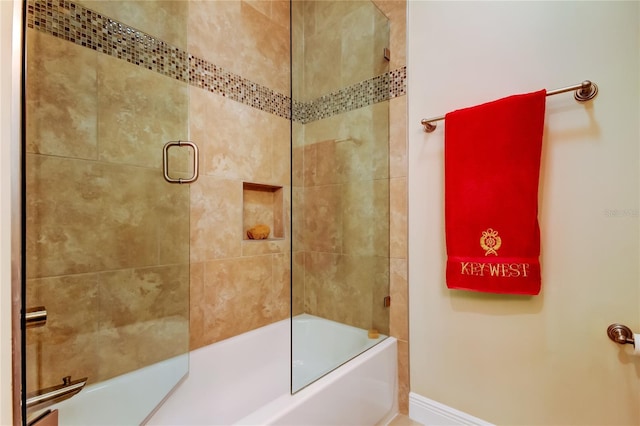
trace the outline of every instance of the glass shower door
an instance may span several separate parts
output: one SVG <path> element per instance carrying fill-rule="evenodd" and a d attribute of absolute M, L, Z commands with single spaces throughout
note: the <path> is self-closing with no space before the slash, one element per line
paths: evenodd
<path fill-rule="evenodd" d="M 367 1 L 295 1 L 291 3 L 293 120 L 292 134 L 292 392 L 297 391 L 384 339 L 389 333 L 389 109 L 390 84 L 389 59 L 389 21 L 373 2 Z"/>
<path fill-rule="evenodd" d="M 25 337 L 26 419 L 31 420 L 52 406 L 59 409 L 60 424 L 140 424 L 188 371 L 189 322 L 189 185 L 168 183 L 163 176 L 163 146 L 168 141 L 188 140 L 188 58 L 185 52 L 188 1 L 50 1 L 31 0 L 27 2 L 25 103 L 26 107 L 25 152 L 25 307 L 31 314 Z M 179 145 L 167 150 L 171 178 L 188 178 L 193 172 L 194 150 Z M 81 389 L 77 395 L 63 401 L 76 388 Z"/>

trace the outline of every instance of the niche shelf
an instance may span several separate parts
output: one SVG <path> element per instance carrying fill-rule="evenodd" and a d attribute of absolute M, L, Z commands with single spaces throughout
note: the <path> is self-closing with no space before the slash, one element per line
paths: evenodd
<path fill-rule="evenodd" d="M 276 186 L 264 184 L 247 182 L 243 182 L 243 234 L 242 239 L 249 241 L 261 241 L 280 240 L 284 239 L 284 221 L 283 190 L 282 186 Z M 271 230 L 269 236 L 266 240 L 250 240 L 247 235 L 247 230 L 258 224 L 263 224 L 268 225 Z"/>

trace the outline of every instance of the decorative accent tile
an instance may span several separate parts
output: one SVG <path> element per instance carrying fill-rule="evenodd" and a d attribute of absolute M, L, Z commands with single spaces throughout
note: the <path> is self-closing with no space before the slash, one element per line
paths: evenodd
<path fill-rule="evenodd" d="M 293 101 L 293 120 L 304 124 L 310 122 L 326 118 L 397 97 L 406 94 L 406 66 L 397 69 L 322 96 L 309 102 Z"/>
<path fill-rule="evenodd" d="M 210 92 L 220 95 L 272 114 L 286 118 L 290 118 L 290 98 L 273 90 L 225 70 L 205 60 L 189 55 L 189 82 L 192 86 L 199 87 Z"/>
<path fill-rule="evenodd" d="M 101 14 L 65 0 L 30 0 L 27 4 L 27 26 L 48 34 L 129 62 L 184 82 L 188 82 L 188 56 L 187 52 L 145 33 L 123 24 Z"/>
<path fill-rule="evenodd" d="M 161 74 L 275 115 L 303 123 L 322 119 L 406 94 L 406 66 L 383 74 L 328 94 L 308 102 L 301 102 L 230 72 L 212 63 L 197 57 L 178 47 L 91 10 L 66 0 L 27 0 L 27 23 L 28 27 L 131 63 Z"/>
<path fill-rule="evenodd" d="M 346 112 L 389 99 L 389 74 L 386 73 L 379 76 L 363 81 L 342 89 L 329 93 L 304 104 L 301 119 L 302 123 L 323 119 L 328 117 Z"/>
<path fill-rule="evenodd" d="M 390 86 L 389 88 L 390 98 L 398 97 L 407 94 L 407 70 L 406 65 L 398 69 L 390 71 Z"/>

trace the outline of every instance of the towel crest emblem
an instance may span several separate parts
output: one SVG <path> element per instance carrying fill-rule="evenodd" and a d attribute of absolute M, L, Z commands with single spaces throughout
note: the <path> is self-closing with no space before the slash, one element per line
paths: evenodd
<path fill-rule="evenodd" d="M 485 256 L 488 256 L 489 254 L 498 255 L 497 251 L 501 246 L 501 237 L 498 236 L 498 232 L 490 228 L 486 229 L 488 230 L 482 232 L 482 235 L 480 239 L 480 245 L 483 250 L 485 250 Z"/>

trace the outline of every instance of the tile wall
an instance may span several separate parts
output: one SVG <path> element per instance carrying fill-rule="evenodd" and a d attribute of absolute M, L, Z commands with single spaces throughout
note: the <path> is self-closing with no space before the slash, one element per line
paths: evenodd
<path fill-rule="evenodd" d="M 284 238 L 248 242 L 243 236 L 243 185 L 248 182 L 282 188 L 284 206 L 290 204 L 289 11 L 289 1 L 190 1 L 187 11 L 182 1 L 59 1 L 29 3 L 31 24 L 27 34 L 39 54 L 29 56 L 31 72 L 38 72 L 28 113 L 33 122 L 56 122 L 55 131 L 37 126 L 29 129 L 28 161 L 40 168 L 49 168 L 55 178 L 33 189 L 31 226 L 53 213 L 49 224 L 38 230 L 40 237 L 28 242 L 36 267 L 27 274 L 33 280 L 31 302 L 59 305 L 61 311 L 70 309 L 66 299 L 83 308 L 60 326 L 62 336 L 45 345 L 43 335 L 32 341 L 41 365 L 72 358 L 75 362 L 63 374 L 86 374 L 102 379 L 133 369 L 151 355 L 144 340 L 135 341 L 136 355 L 101 371 L 99 350 L 89 335 L 98 331 L 109 345 L 124 352 L 124 344 L 140 334 L 121 327 L 129 321 L 136 330 L 145 321 L 134 313 L 157 308 L 118 303 L 130 299 L 127 292 L 153 294 L 164 321 L 147 324 L 173 343 L 158 342 L 160 347 L 182 347 L 170 331 L 184 325 L 186 308 L 172 299 L 186 290 L 176 284 L 190 262 L 190 349 L 194 349 L 289 316 L 289 210 L 283 209 Z M 405 413 L 408 390 L 408 346 L 406 287 L 406 139 L 405 1 L 374 1 L 391 21 L 391 70 L 381 81 L 388 86 L 391 147 L 389 152 L 390 228 L 391 334 L 399 338 L 401 408 Z M 188 139 L 198 142 L 201 150 L 201 178 L 190 187 L 190 235 L 167 242 L 157 236 L 173 229 L 182 236 L 188 223 L 173 209 L 184 203 L 184 192 L 164 188 L 164 220 L 157 217 L 159 201 L 151 199 L 143 211 L 138 202 L 155 183 L 159 159 L 158 146 L 168 140 Z M 352 89 L 327 99 L 309 97 L 299 110 L 304 112 L 293 125 L 330 116 L 337 102 L 339 110 L 352 114 L 376 114 L 377 104 L 360 111 L 342 107 L 360 91 Z M 79 212 L 85 211 L 121 225 L 119 242 L 143 258 L 133 261 L 121 247 L 102 240 L 100 229 L 88 229 Z M 136 172 L 133 191 L 109 200 L 108 187 L 130 177 Z M 101 192 L 94 195 L 84 187 L 73 187 L 62 169 L 94 182 Z M 59 382 L 60 372 L 42 372 L 29 379 L 35 387 Z M 71 248 L 81 259 L 71 265 L 61 263 L 58 254 Z M 148 240 L 127 239 L 130 224 L 137 223 Z M 90 347 L 97 357 L 73 357 L 73 345 Z M 105 255 L 81 257 L 96 243 L 107 247 Z M 124 290 L 104 291 L 125 278 L 134 283 Z M 62 235 L 58 223 L 70 222 L 72 235 Z M 87 200 L 99 195 L 104 204 L 89 208 Z M 173 26 L 171 22 L 186 21 L 188 31 Z M 371 84 L 353 80 L 346 84 L 368 88 Z M 142 140 L 151 140 L 152 152 L 143 147 Z M 184 260 L 184 246 L 191 246 L 189 258 Z M 155 120 L 164 113 L 176 120 Z M 100 327 L 113 322 L 112 332 Z M 161 268 L 171 269 L 170 274 L 159 274 Z M 354 185 L 352 192 L 367 191 Z M 113 204 L 123 207 L 113 210 L 106 207 Z M 160 351 L 158 357 L 171 356 Z"/>
<path fill-rule="evenodd" d="M 399 403 L 399 411 L 404 414 L 408 414 L 409 378 L 409 360 L 408 299 L 407 262 L 408 256 L 407 241 L 408 237 L 407 220 L 407 149 L 407 113 L 406 60 L 406 0 L 372 0 L 388 18 L 390 22 L 390 42 L 391 58 L 390 62 L 391 76 L 391 98 L 389 102 L 389 190 L 390 221 L 389 225 L 390 241 L 389 247 L 390 267 L 390 291 L 391 295 L 390 318 L 390 334 L 398 339 Z"/>
<path fill-rule="evenodd" d="M 399 357 L 400 411 L 408 412 L 409 375 L 408 352 L 406 144 L 406 3 L 402 1 L 374 1 L 389 20 L 390 40 L 376 38 L 370 46 L 375 25 L 370 25 L 366 2 L 309 2 L 293 10 L 293 54 L 302 57 L 305 49 L 320 50 L 320 54 L 294 62 L 293 75 L 294 87 L 293 164 L 294 266 L 293 313 L 308 312 L 365 328 L 377 328 L 399 340 Z M 343 33 L 322 26 L 329 22 L 345 22 Z M 383 47 L 390 47 L 391 62 L 370 52 L 381 52 Z M 390 309 L 382 308 L 382 298 L 390 293 L 392 301 Z M 389 135 L 389 151 L 381 151 L 376 144 L 386 144 Z M 376 247 L 388 247 L 388 253 L 374 252 Z M 367 63 L 367 67 L 355 68 L 353 63 Z M 294 43 L 303 38 L 305 43 Z"/>
<path fill-rule="evenodd" d="M 27 307 L 44 306 L 48 314 L 46 326 L 27 330 L 27 391 L 31 391 L 62 383 L 62 377 L 69 375 L 74 379 L 88 377 L 91 384 L 188 351 L 188 321 L 189 225 L 183 218 L 189 214 L 189 188 L 167 184 L 162 178 L 161 163 L 162 142 L 188 134 L 188 89 L 186 83 L 147 71 L 131 63 L 29 28 L 27 32 L 27 80 L 26 215 Z"/>

